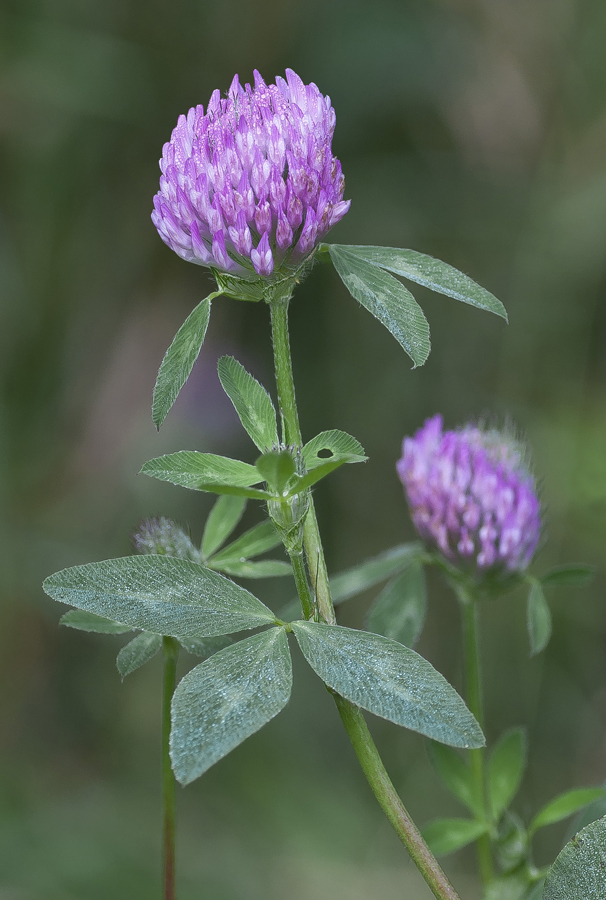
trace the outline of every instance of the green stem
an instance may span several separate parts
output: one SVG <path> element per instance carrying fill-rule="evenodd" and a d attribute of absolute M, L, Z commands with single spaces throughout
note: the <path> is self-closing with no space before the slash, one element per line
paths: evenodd
<path fill-rule="evenodd" d="M 304 617 L 308 620 L 313 619 L 315 614 L 315 606 L 307 575 L 303 553 L 291 553 L 289 555 L 293 569 L 294 578 L 301 604 Z"/>
<path fill-rule="evenodd" d="M 395 789 L 380 757 L 361 710 L 337 694 L 333 694 L 340 715 L 358 759 L 370 786 L 381 807 L 433 893 L 438 900 L 459 900 L 459 896 L 436 861 L 419 831 L 408 813 Z"/>
<path fill-rule="evenodd" d="M 341 718 L 364 773 L 379 803 L 437 900 L 461 900 L 452 886 L 405 809 L 386 771 L 360 709 L 331 690 Z M 285 442 L 301 447 L 302 439 L 296 404 L 288 329 L 288 299 L 279 298 L 270 302 L 276 381 Z M 304 527 L 304 546 L 308 567 L 320 614 L 324 621 L 332 625 L 337 623 L 330 592 L 327 570 L 312 496 Z M 300 594 L 304 611 L 307 603 L 305 595 Z M 293 563 L 296 580 L 297 572 Z"/>
<path fill-rule="evenodd" d="M 478 614 L 477 603 L 474 598 L 459 592 L 462 614 L 466 685 L 466 699 L 469 709 L 482 728 L 483 726 L 483 708 L 478 627 Z M 469 750 L 469 757 L 476 804 L 483 813 L 486 819 L 490 820 L 486 792 L 485 752 L 483 748 Z M 494 877 L 494 870 L 490 835 L 484 834 L 477 841 L 478 864 L 483 885 L 487 886 Z"/>
<path fill-rule="evenodd" d="M 163 637 L 164 670 L 163 687 L 162 731 L 162 774 L 163 796 L 163 868 L 164 900 L 175 900 L 175 779 L 172 771 L 169 748 L 169 742 L 171 727 L 171 703 L 176 683 L 176 669 L 179 647 L 177 641 L 171 637 Z"/>

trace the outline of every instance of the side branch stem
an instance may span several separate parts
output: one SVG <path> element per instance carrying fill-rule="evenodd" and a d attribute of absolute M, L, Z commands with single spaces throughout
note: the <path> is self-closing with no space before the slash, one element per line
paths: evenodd
<path fill-rule="evenodd" d="M 331 691 L 346 730 L 364 773 L 379 803 L 437 900 L 461 900 L 457 894 L 404 807 L 386 771 L 360 709 L 349 701 Z M 302 439 L 296 403 L 288 329 L 288 299 L 277 299 L 270 302 L 273 346 L 278 395 L 285 442 L 301 447 Z M 325 559 L 312 497 L 310 496 L 309 507 L 304 526 L 304 547 L 310 576 L 320 615 L 325 622 L 332 625 L 337 623 L 331 596 Z M 306 606 L 306 599 L 300 594 L 304 611 Z M 296 579 L 297 571 L 293 562 Z"/>
<path fill-rule="evenodd" d="M 176 683 L 176 668 L 179 649 L 179 645 L 174 638 L 164 636 L 163 641 L 164 669 L 163 686 L 162 731 L 162 774 L 163 796 L 163 868 L 164 900 L 175 900 L 175 780 L 172 770 L 169 749 L 169 742 L 171 727 L 171 703 Z"/>
<path fill-rule="evenodd" d="M 468 707 L 482 728 L 484 724 L 478 625 L 478 605 L 473 597 L 460 596 L 463 625 L 463 634 L 466 682 L 466 699 Z M 490 819 L 486 794 L 485 753 L 483 748 L 469 750 L 469 758 L 476 803 L 486 819 Z M 487 886 L 494 877 L 494 871 L 490 835 L 484 834 L 477 841 L 478 864 L 483 885 Z"/>

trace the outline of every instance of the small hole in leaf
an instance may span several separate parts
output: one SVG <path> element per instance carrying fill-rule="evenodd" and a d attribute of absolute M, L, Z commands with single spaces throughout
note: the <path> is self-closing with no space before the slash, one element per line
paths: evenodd
<path fill-rule="evenodd" d="M 322 450 L 318 451 L 317 456 L 320 458 L 329 458 L 333 456 L 333 451 L 327 448 L 323 448 Z"/>

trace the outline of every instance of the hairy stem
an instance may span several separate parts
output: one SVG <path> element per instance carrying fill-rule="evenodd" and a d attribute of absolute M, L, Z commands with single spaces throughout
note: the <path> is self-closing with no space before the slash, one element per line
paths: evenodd
<path fill-rule="evenodd" d="M 163 683 L 162 736 L 162 774 L 163 796 L 163 868 L 164 900 L 175 900 L 175 780 L 172 770 L 169 749 L 169 740 L 171 728 L 171 703 L 176 683 L 176 669 L 179 647 L 177 641 L 171 637 L 163 637 L 164 672 Z"/>
<path fill-rule="evenodd" d="M 478 628 L 478 616 L 477 603 L 472 597 L 460 595 L 462 614 L 466 688 L 466 699 L 469 709 L 482 728 L 483 726 L 483 708 Z M 485 749 L 480 748 L 468 750 L 476 803 L 486 818 L 490 818 L 487 804 L 485 762 Z M 477 841 L 478 866 L 484 887 L 494 878 L 494 871 L 490 835 L 484 834 Z"/>
<path fill-rule="evenodd" d="M 360 709 L 331 690 L 341 718 L 364 773 L 379 803 L 437 900 L 461 900 L 452 886 L 405 809 L 386 771 Z M 276 299 L 270 303 L 273 343 L 277 388 L 285 442 L 301 446 L 302 440 L 296 403 L 288 329 L 288 299 Z M 311 580 L 316 597 L 320 616 L 328 624 L 336 624 L 323 549 L 312 496 L 304 527 L 304 548 Z M 306 601 L 300 593 L 302 605 L 305 611 Z"/>

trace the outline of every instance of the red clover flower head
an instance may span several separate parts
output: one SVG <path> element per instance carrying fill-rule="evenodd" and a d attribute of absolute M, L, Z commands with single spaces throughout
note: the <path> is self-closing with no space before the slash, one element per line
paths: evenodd
<path fill-rule="evenodd" d="M 277 76 L 275 84 L 267 85 L 255 69 L 253 89 L 249 83 L 242 87 L 236 74 L 225 99 L 215 90 L 205 111 L 202 104 L 181 115 L 168 143 L 162 149 L 160 189 L 154 198 L 153 222 L 164 242 L 185 260 L 242 278 L 270 277 L 274 272 L 298 268 L 314 247 L 347 212 L 351 201 L 343 201 L 344 179 L 339 161 L 332 154 L 331 144 L 336 118 L 329 98 L 322 95 L 314 83 L 305 85 L 294 71 L 286 69 L 286 80 Z"/>
<path fill-rule="evenodd" d="M 437 415 L 426 421 L 413 437 L 404 439 L 402 457 L 397 464 L 398 474 L 404 486 L 415 527 L 421 536 L 435 545 L 447 559 L 466 568 L 476 568 L 479 572 L 500 569 L 510 573 L 521 572 L 529 565 L 538 543 L 541 529 L 540 506 L 533 477 L 525 463 L 523 446 L 513 438 L 496 430 L 470 424 L 457 431 L 443 431 L 443 417 Z"/>

